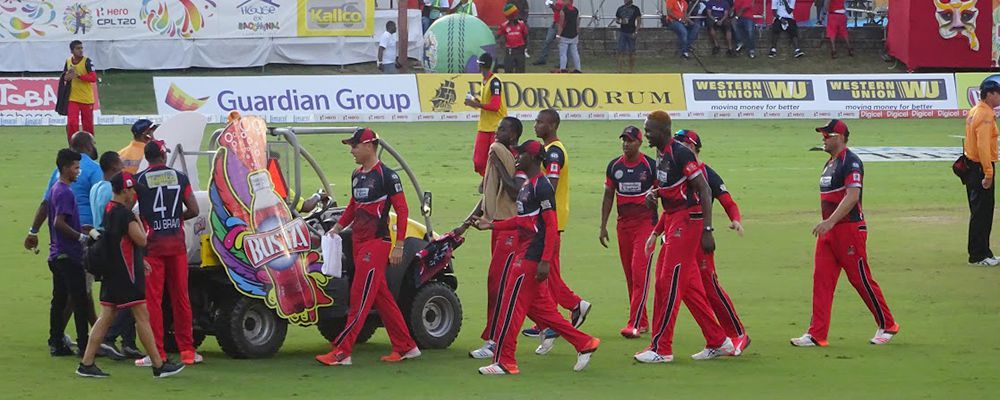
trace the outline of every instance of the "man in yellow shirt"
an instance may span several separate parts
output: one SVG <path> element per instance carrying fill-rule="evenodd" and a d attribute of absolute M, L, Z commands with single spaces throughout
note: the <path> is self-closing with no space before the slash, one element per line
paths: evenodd
<path fill-rule="evenodd" d="M 495 139 L 497 127 L 502 119 L 507 116 L 507 108 L 501 80 L 492 73 L 493 59 L 489 53 L 483 53 L 478 60 L 478 64 L 483 77 L 480 93 L 478 98 L 469 93 L 466 98 L 465 105 L 480 110 L 480 116 L 477 127 L 478 131 L 475 141 L 473 152 L 473 159 L 475 171 L 483 177 L 485 174 L 489 149 Z"/>
<path fill-rule="evenodd" d="M 154 139 L 154 133 L 158 126 L 153 124 L 149 119 L 139 119 L 132 125 L 131 130 L 133 135 L 133 139 L 130 144 L 118 152 L 124 166 L 123 170 L 131 174 L 137 174 L 141 163 L 145 156 L 144 150 L 147 143 Z"/>
<path fill-rule="evenodd" d="M 560 117 L 557 111 L 553 109 L 546 109 L 539 112 L 536 118 L 534 128 L 537 137 L 543 141 L 546 154 L 543 160 L 544 172 L 546 177 L 555 189 L 555 203 L 558 231 L 554 257 L 548 278 L 548 284 L 551 295 L 557 304 L 563 308 L 571 311 L 571 323 L 576 328 L 582 325 L 591 308 L 591 304 L 576 294 L 567 286 L 562 277 L 560 259 L 561 235 L 566 228 L 569 218 L 569 191 L 570 187 L 569 160 L 565 147 L 558 137 L 557 132 L 560 122 Z M 537 354 L 545 354 L 551 349 L 555 337 L 547 332 L 543 334 L 541 345 L 536 351 Z M 533 328 L 523 331 L 524 336 L 533 336 L 540 333 Z M 547 328 L 539 326 L 534 328 Z"/>
<path fill-rule="evenodd" d="M 994 108 L 1000 107 L 1000 83 L 992 76 L 981 83 L 980 90 L 980 102 L 970 110 L 967 119 L 964 146 L 964 154 L 970 161 L 968 174 L 964 180 L 966 187 L 971 214 L 970 218 L 968 242 L 969 262 L 974 265 L 993 266 L 1000 264 L 1000 259 L 995 258 L 989 247 L 989 240 L 992 227 L 995 199 L 994 178 L 994 164 L 998 158 L 998 130 L 995 120 Z"/>
<path fill-rule="evenodd" d="M 81 41 L 75 40 L 70 43 L 71 56 L 66 61 L 62 75 L 63 81 L 70 84 L 66 132 L 68 141 L 75 132 L 81 131 L 80 123 L 82 119 L 82 130 L 89 133 L 94 134 L 93 115 L 93 107 L 96 100 L 92 85 L 97 79 L 92 61 L 83 55 L 83 45 Z"/>

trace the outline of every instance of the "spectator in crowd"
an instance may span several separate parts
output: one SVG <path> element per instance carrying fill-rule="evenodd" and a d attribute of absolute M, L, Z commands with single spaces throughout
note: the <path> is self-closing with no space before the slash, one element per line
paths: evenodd
<path fill-rule="evenodd" d="M 529 4 L 528 0 L 508 0 L 506 4 L 512 4 L 517 7 L 518 11 L 518 16 L 520 20 L 525 22 L 526 26 L 528 24 L 529 12 Z"/>
<path fill-rule="evenodd" d="M 386 21 L 386 27 L 379 41 L 377 59 L 378 69 L 384 74 L 396 74 L 400 66 L 397 60 L 398 35 L 395 21 Z"/>
<path fill-rule="evenodd" d="M 573 64 L 575 68 L 572 72 L 576 73 L 580 73 L 582 69 L 578 47 L 579 41 L 579 28 L 580 22 L 579 9 L 574 6 L 574 0 L 567 0 L 562 10 L 563 16 L 561 19 L 558 35 L 559 41 L 560 65 L 560 72 L 568 72 L 568 58 L 573 60 Z"/>
<path fill-rule="evenodd" d="M 793 13 L 795 5 L 795 0 L 772 0 L 772 12 L 775 18 L 771 26 L 771 47 L 768 56 L 772 58 L 777 57 L 777 45 L 779 37 L 782 32 L 786 32 L 790 38 L 794 51 L 794 58 L 800 58 L 806 54 L 800 49 L 799 42 L 797 25 Z"/>
<path fill-rule="evenodd" d="M 144 150 L 146 143 L 154 139 L 154 133 L 158 126 L 147 119 L 139 119 L 133 123 L 131 130 L 133 138 L 129 145 L 121 149 L 118 153 L 123 164 L 123 170 L 131 174 L 137 173 L 144 157 Z"/>
<path fill-rule="evenodd" d="M 628 72 L 633 74 L 635 63 L 636 40 L 641 24 L 642 11 L 633 4 L 633 0 L 624 0 L 624 4 L 616 10 L 616 21 L 619 26 L 618 33 L 618 43 L 617 47 L 618 55 L 618 73 L 625 73 L 625 60 L 628 59 Z"/>
<path fill-rule="evenodd" d="M 470 15 L 474 17 L 478 17 L 478 11 L 475 2 L 472 0 L 459 0 L 455 5 L 450 11 L 451 13 L 464 14 Z"/>
<path fill-rule="evenodd" d="M 829 0 L 827 3 L 829 7 L 828 10 L 826 32 L 830 41 L 831 49 L 831 58 L 837 58 L 836 39 L 842 37 L 847 47 L 848 55 L 853 57 L 854 53 L 849 39 L 847 27 L 847 14 L 845 4 L 845 0 Z"/>
<path fill-rule="evenodd" d="M 737 45 L 736 52 L 738 53 L 745 47 L 748 51 L 748 57 L 752 59 L 756 57 L 756 52 L 757 32 L 755 28 L 754 17 L 752 6 L 753 0 L 735 0 L 733 8 L 733 28 L 734 34 L 739 44 Z"/>
<path fill-rule="evenodd" d="M 515 5 L 508 3 L 504 8 L 504 13 L 507 17 L 507 21 L 500 25 L 496 35 L 504 40 L 506 51 L 504 71 L 508 73 L 521 73 L 525 72 L 526 44 L 528 29 L 524 21 L 520 21 L 518 10 Z"/>
<path fill-rule="evenodd" d="M 62 79 L 64 84 L 69 84 L 69 98 L 67 112 L 67 140 L 70 140 L 72 135 L 81 130 L 82 121 L 82 130 L 94 135 L 93 109 L 96 98 L 92 85 L 97 79 L 92 60 L 84 55 L 82 41 L 75 40 L 70 43 L 71 56 L 67 59 L 62 72 Z"/>
<path fill-rule="evenodd" d="M 541 51 L 540 50 L 541 55 L 534 65 L 546 65 L 551 45 L 555 40 L 559 31 L 564 4 L 563 0 L 546 0 L 546 4 L 553 12 L 553 21 L 548 30 Z"/>
<path fill-rule="evenodd" d="M 64 356 L 73 355 L 72 351 L 63 341 L 65 324 L 64 311 L 70 301 L 73 305 L 73 312 L 77 335 L 77 343 L 80 354 L 85 353 L 88 342 L 88 307 L 92 307 L 87 301 L 86 278 L 82 261 L 84 244 L 88 238 L 81 224 L 80 213 L 74 193 L 70 185 L 77 181 L 81 171 L 80 162 L 82 158 L 81 153 L 68 149 L 63 149 L 58 152 L 56 160 L 58 179 L 48 192 L 45 210 L 50 234 L 50 250 L 48 261 L 53 280 L 52 297 L 50 312 L 49 348 L 51 356 Z"/>
<path fill-rule="evenodd" d="M 990 241 L 994 212 L 995 200 L 994 171 L 995 163 L 998 159 L 998 148 L 997 144 L 998 134 L 994 109 L 1000 106 L 1000 83 L 989 78 L 981 83 L 979 93 L 980 101 L 969 112 L 965 129 L 964 154 L 968 161 L 968 170 L 964 179 L 970 212 L 967 248 L 969 255 L 969 264 L 992 267 L 1000 264 L 1000 259 L 995 258 L 990 248 Z"/>
<path fill-rule="evenodd" d="M 444 16 L 450 9 L 449 4 L 449 0 L 423 0 L 425 16 L 422 17 L 422 21 L 424 26 L 424 32 L 426 32 L 433 23 L 438 19 Z"/>
<path fill-rule="evenodd" d="M 131 174 L 120 173 L 111 178 L 110 184 L 114 193 L 113 200 L 106 205 L 106 239 L 108 244 L 106 259 L 109 264 L 103 265 L 104 275 L 101 287 L 101 296 L 102 314 L 92 332 L 91 339 L 75 373 L 83 377 L 103 378 L 110 376 L 95 365 L 96 348 L 118 312 L 125 309 L 136 314 L 144 346 L 151 348 L 155 346 L 145 302 L 144 272 L 148 270 L 148 265 L 143 262 L 143 249 L 146 245 L 146 235 L 140 221 L 131 210 L 135 197 L 135 181 Z M 153 375 L 156 379 L 171 376 L 180 372 L 185 366 L 167 362 L 153 351 L 152 356 Z"/>
<path fill-rule="evenodd" d="M 816 9 L 817 19 L 817 25 L 823 25 L 827 15 L 827 9 L 826 4 L 827 0 L 814 0 L 814 5 Z"/>
<path fill-rule="evenodd" d="M 735 54 L 732 42 L 732 28 L 730 20 L 732 13 L 732 5 L 731 0 L 708 0 L 705 14 L 708 33 L 713 46 L 712 54 L 716 55 L 720 53 L 721 49 L 718 35 L 723 35 L 726 42 L 726 52 L 727 56 L 734 56 Z"/>
<path fill-rule="evenodd" d="M 686 0 L 666 0 L 665 18 L 667 26 L 677 34 L 681 55 L 685 59 L 691 58 L 691 45 L 696 40 L 701 29 L 700 22 L 692 20 L 689 15 L 688 8 L 689 6 Z"/>

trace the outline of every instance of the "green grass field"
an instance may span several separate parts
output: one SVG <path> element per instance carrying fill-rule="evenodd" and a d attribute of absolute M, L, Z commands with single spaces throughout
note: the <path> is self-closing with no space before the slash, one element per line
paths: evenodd
<path fill-rule="evenodd" d="M 627 312 L 624 279 L 615 248 L 605 250 L 597 242 L 603 176 L 607 161 L 621 152 L 617 136 L 624 122 L 566 122 L 560 136 L 569 148 L 572 166 L 572 218 L 563 243 L 563 268 L 567 283 L 596 307 L 582 329 L 604 340 L 587 371 L 574 374 L 575 351 L 562 340 L 549 356 L 534 356 L 535 340 L 522 339 L 519 352 L 520 377 L 479 377 L 475 369 L 485 363 L 467 358 L 466 352 L 480 344 L 478 336 L 484 320 L 488 234 L 473 232 L 457 254 L 456 268 L 465 315 L 462 332 L 450 350 L 427 351 L 421 359 L 392 366 L 376 361 L 390 349 L 383 329 L 356 350 L 352 368 L 322 368 L 311 358 L 329 347 L 314 328 L 292 328 L 279 355 L 262 361 L 228 359 L 210 337 L 200 349 L 207 361 L 165 381 L 151 382 L 150 371 L 107 360 L 98 363 L 114 376 L 108 380 L 84 380 L 73 375 L 76 359 L 48 357 L 45 346 L 50 279 L 43 257 L 21 249 L 21 242 L 53 164 L 55 149 L 65 144 L 62 127 L 4 128 L 0 136 L 4 169 L 0 170 L 0 214 L 6 223 L 0 235 L 7 248 L 0 256 L 6 275 L 0 282 L 3 308 L 0 321 L 0 397 L 5 398 L 169 398 L 392 398 L 479 399 L 542 398 L 581 399 L 632 398 L 992 398 L 998 388 L 1000 346 L 991 339 L 1000 329 L 1000 270 L 967 266 L 965 250 L 967 211 L 963 190 L 946 163 L 868 163 L 864 204 L 870 225 L 871 268 L 903 330 L 889 346 L 877 347 L 867 344 L 875 328 L 871 315 L 845 279 L 841 279 L 834 308 L 830 348 L 794 349 L 787 341 L 807 329 L 810 309 L 813 240 L 810 231 L 819 220 L 817 181 L 826 154 L 806 151 L 820 142 L 812 129 L 821 121 L 677 121 L 673 127 L 699 130 L 705 142 L 703 158 L 723 176 L 743 212 L 747 234 L 742 239 L 719 225 L 717 263 L 721 281 L 732 297 L 754 343 L 742 357 L 696 362 L 688 358 L 705 344 L 687 311 L 682 309 L 675 340 L 676 362 L 666 365 L 637 365 L 630 356 L 648 344 L 648 337 L 629 341 L 618 336 Z M 435 220 L 439 231 L 457 225 L 475 203 L 477 179 L 470 162 L 473 123 L 380 124 L 374 127 L 405 155 L 427 189 L 435 192 Z M 911 121 L 850 121 L 853 146 L 958 146 L 962 120 L 915 120 Z M 351 165 L 346 148 L 331 138 L 305 137 L 302 141 L 322 162 L 342 203 Z M 98 133 L 99 148 L 117 150 L 128 141 L 127 127 L 102 127 Z"/>

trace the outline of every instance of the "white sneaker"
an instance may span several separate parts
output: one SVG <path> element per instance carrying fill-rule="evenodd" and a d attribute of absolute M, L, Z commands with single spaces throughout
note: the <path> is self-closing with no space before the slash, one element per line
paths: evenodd
<path fill-rule="evenodd" d="M 970 264 L 975 266 L 979 266 L 992 267 L 1000 265 L 1000 258 L 990 257 L 991 258 L 986 258 L 977 262 L 971 263 Z"/>
<path fill-rule="evenodd" d="M 815 340 L 809 333 L 806 333 L 801 336 L 797 338 L 790 339 L 790 343 L 794 346 L 799 347 L 811 347 L 818 346 L 818 344 Z"/>
<path fill-rule="evenodd" d="M 578 358 L 576 363 L 573 369 L 578 372 L 586 368 L 590 361 L 591 357 L 595 352 L 588 352 L 586 353 L 578 353 Z"/>
<path fill-rule="evenodd" d="M 634 355 L 635 360 L 644 363 L 667 363 L 673 361 L 673 355 L 661 355 L 651 350 L 645 350 L 645 351 L 638 353 Z"/>
<path fill-rule="evenodd" d="M 519 371 L 508 371 L 500 365 L 496 363 L 490 365 L 478 368 L 478 370 L 481 375 L 500 375 L 517 374 Z"/>
<path fill-rule="evenodd" d="M 495 342 L 491 341 L 486 341 L 480 348 L 473 350 L 469 352 L 469 357 L 476 359 L 489 359 L 494 358 Z"/>
<path fill-rule="evenodd" d="M 585 300 L 581 300 L 577 307 L 572 311 L 571 316 L 571 322 L 574 328 L 579 328 L 584 322 L 592 307 L 591 303 Z"/>
<path fill-rule="evenodd" d="M 151 367 L 154 365 L 153 364 L 150 357 L 146 355 L 146 357 L 139 359 L 135 360 L 134 363 L 136 367 Z"/>
<path fill-rule="evenodd" d="M 871 344 L 876 345 L 881 345 L 888 344 L 891 340 L 898 332 L 899 328 L 898 323 L 892 327 L 889 328 L 894 331 L 887 331 L 883 329 L 878 329 L 873 337 L 870 341 Z"/>
<path fill-rule="evenodd" d="M 419 348 L 415 346 L 414 348 L 408 351 L 400 357 L 404 360 L 409 359 L 414 359 L 420 357 L 422 354 Z"/>
<path fill-rule="evenodd" d="M 691 356 L 692 359 L 697 360 L 708 360 L 723 356 L 730 356 L 736 353 L 736 349 L 731 339 L 727 337 L 723 344 L 717 348 L 704 348 L 702 351 Z"/>
<path fill-rule="evenodd" d="M 553 349 L 555 341 L 557 337 L 546 338 L 545 335 L 540 335 L 541 341 L 540 345 L 536 348 L 535 353 L 537 355 L 544 355 L 548 353 Z"/>

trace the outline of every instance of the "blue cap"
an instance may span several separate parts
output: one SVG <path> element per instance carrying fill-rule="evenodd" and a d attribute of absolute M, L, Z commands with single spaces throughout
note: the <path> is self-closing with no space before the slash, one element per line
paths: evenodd
<path fill-rule="evenodd" d="M 983 80 L 980 86 L 980 92 L 1000 92 L 1000 75 L 992 75 Z"/>

